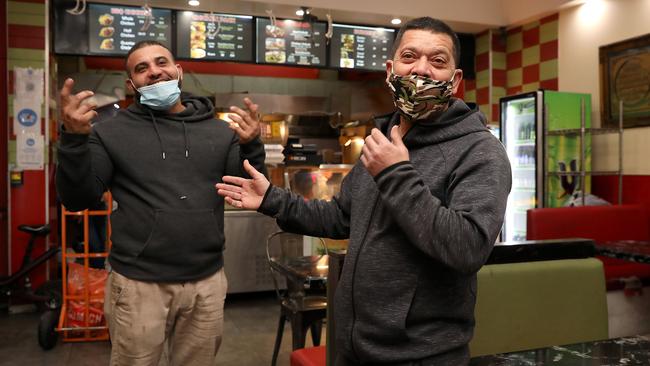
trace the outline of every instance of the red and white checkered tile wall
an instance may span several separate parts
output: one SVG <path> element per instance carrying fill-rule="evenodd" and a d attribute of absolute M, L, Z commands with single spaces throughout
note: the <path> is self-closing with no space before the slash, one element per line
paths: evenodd
<path fill-rule="evenodd" d="M 558 90 L 558 14 L 553 14 L 536 21 L 504 31 L 497 29 L 488 30 L 481 33 L 476 36 L 475 80 L 466 80 L 465 87 L 465 101 L 477 103 L 479 107 L 486 115 L 490 124 L 499 125 L 499 98 L 509 95 L 541 89 Z"/>

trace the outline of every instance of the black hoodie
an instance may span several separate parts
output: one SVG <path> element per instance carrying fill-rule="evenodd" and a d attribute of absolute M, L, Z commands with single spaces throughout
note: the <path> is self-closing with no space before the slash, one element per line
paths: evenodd
<path fill-rule="evenodd" d="M 389 167 L 373 178 L 359 161 L 344 180 L 340 192 L 332 201 L 306 201 L 275 186 L 268 190 L 259 211 L 275 218 L 282 229 L 314 236 L 350 239 L 348 249 L 334 301 L 337 350 L 347 359 L 363 364 L 404 363 L 419 360 L 425 365 L 462 365 L 469 359 L 468 343 L 472 337 L 476 296 L 476 273 L 486 261 L 501 228 L 511 183 L 510 165 L 503 145 L 485 128 L 485 117 L 477 110 L 470 109 L 462 100 L 453 99 L 448 110 L 436 120 L 416 123 L 402 139 L 409 152 L 409 160 Z M 378 120 L 378 128 L 386 135 L 400 119 L 396 113 L 389 117 Z"/>
<path fill-rule="evenodd" d="M 259 139 L 240 146 L 238 137 L 225 121 L 214 119 L 214 106 L 207 98 L 191 97 L 181 99 L 185 109 L 176 115 L 155 111 L 136 102 L 106 122 L 95 124 L 90 135 L 71 134 L 63 131 L 58 152 L 58 167 L 56 177 L 57 192 L 66 208 L 73 211 L 85 209 L 99 201 L 104 191 L 110 190 L 118 208 L 111 214 L 112 248 L 109 259 L 113 269 L 123 275 L 136 280 L 163 282 L 189 281 L 207 277 L 222 268 L 224 243 L 223 223 L 224 201 L 216 192 L 214 185 L 225 175 L 243 175 L 242 168 L 243 160 L 248 159 L 255 168 L 266 174 L 263 145 Z"/>

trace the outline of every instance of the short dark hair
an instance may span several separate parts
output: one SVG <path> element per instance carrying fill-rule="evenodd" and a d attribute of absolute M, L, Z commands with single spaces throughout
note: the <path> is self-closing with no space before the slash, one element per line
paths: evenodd
<path fill-rule="evenodd" d="M 461 48 L 459 39 L 456 33 L 443 21 L 429 17 L 421 17 L 419 18 L 411 19 L 402 26 L 398 32 L 395 40 L 393 44 L 392 53 L 394 59 L 395 54 L 401 43 L 404 33 L 409 30 L 424 30 L 429 31 L 432 33 L 448 35 L 451 39 L 453 44 L 453 51 L 452 49 L 455 65 L 458 66 L 460 61 L 460 56 Z"/>
<path fill-rule="evenodd" d="M 174 61 L 173 57 L 174 57 L 170 49 L 165 45 L 158 41 L 152 40 L 142 40 L 133 45 L 129 51 L 128 52 L 125 59 L 125 69 L 128 75 L 130 76 L 130 72 L 128 69 L 128 60 L 132 53 L 141 48 L 147 47 L 150 46 L 159 46 L 164 48 L 169 51 L 169 52 L 172 56 L 172 62 Z"/>

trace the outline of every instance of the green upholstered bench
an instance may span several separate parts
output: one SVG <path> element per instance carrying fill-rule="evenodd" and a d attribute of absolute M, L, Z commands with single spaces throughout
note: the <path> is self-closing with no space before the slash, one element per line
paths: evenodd
<path fill-rule="evenodd" d="M 470 348 L 472 357 L 484 355 L 517 351 L 608 338 L 608 319 L 605 282 L 602 262 L 594 258 L 586 258 L 485 265 L 478 273 L 477 302 L 475 311 L 476 323 L 474 337 L 470 344 Z"/>

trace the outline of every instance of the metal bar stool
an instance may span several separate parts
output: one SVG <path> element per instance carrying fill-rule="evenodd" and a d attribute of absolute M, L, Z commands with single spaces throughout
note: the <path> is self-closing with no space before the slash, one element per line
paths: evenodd
<path fill-rule="evenodd" d="M 280 303 L 280 315 L 272 361 L 272 365 L 276 365 L 278 354 L 282 339 L 285 322 L 289 320 L 292 330 L 292 350 L 304 348 L 307 332 L 310 328 L 313 345 L 320 345 L 320 339 L 323 321 L 326 317 L 327 299 L 326 295 L 325 282 L 327 278 L 327 248 L 322 238 L 312 238 L 280 231 L 272 234 L 267 239 L 267 258 L 274 283 L 277 296 Z M 286 282 L 286 291 L 281 290 L 279 282 L 283 278 Z"/>

